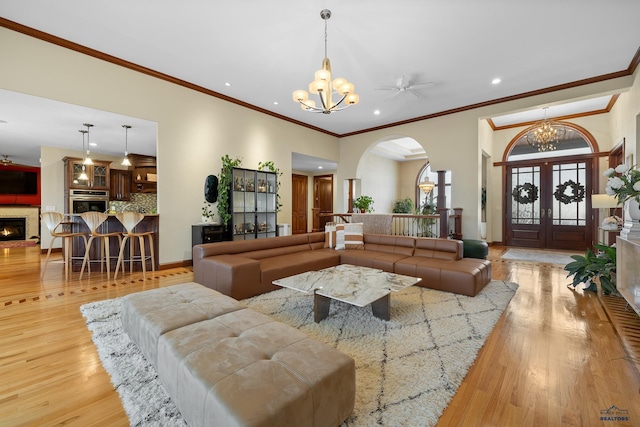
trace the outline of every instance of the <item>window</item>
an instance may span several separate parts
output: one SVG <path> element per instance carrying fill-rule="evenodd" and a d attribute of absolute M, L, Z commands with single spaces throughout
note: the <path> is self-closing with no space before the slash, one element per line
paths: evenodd
<path fill-rule="evenodd" d="M 428 195 L 417 185 L 421 182 L 428 180 L 437 184 L 438 180 L 438 176 L 437 172 L 432 172 L 429 162 L 422 169 L 418 175 L 418 178 L 416 184 L 416 206 L 420 208 L 421 212 L 427 205 L 428 214 L 433 214 L 437 213 L 437 204 L 436 202 L 438 194 L 438 189 L 437 185 Z M 451 210 L 451 171 L 446 171 L 445 176 L 445 184 L 446 208 Z"/>

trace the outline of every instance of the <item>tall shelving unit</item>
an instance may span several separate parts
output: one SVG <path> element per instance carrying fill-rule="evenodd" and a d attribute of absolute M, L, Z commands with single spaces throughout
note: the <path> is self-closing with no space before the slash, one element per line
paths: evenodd
<path fill-rule="evenodd" d="M 277 236 L 277 215 L 276 211 L 277 201 L 277 173 L 238 168 L 234 168 L 232 172 L 233 176 L 230 201 L 230 207 L 232 218 L 228 226 L 234 240 L 244 240 L 273 237 Z"/>

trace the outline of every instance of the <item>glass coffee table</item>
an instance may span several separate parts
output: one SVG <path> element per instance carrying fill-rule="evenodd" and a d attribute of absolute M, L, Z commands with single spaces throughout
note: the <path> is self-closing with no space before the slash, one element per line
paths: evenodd
<path fill-rule="evenodd" d="M 390 292 L 396 292 L 420 282 L 420 278 L 396 274 L 377 269 L 346 264 L 315 271 L 311 271 L 273 281 L 275 285 L 307 293 L 314 293 L 314 322 L 319 322 L 328 316 L 331 300 L 337 300 L 360 307 L 371 305 L 374 316 L 384 320 L 390 320 Z"/>

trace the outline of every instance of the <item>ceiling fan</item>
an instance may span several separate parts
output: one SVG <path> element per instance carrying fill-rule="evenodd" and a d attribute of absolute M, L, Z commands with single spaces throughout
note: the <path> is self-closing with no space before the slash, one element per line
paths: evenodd
<path fill-rule="evenodd" d="M 398 79 L 395 86 L 382 86 L 375 89 L 378 90 L 385 90 L 393 92 L 391 96 L 386 99 L 392 98 L 400 94 L 409 93 L 418 98 L 422 98 L 425 97 L 416 91 L 428 88 L 435 84 L 432 82 L 417 83 L 413 82 L 410 76 L 402 75 L 402 77 Z"/>
<path fill-rule="evenodd" d="M 13 163 L 13 161 L 9 159 L 8 160 L 8 155 L 3 155 L 3 159 L 1 161 L 2 165 L 5 166 L 12 165 Z"/>

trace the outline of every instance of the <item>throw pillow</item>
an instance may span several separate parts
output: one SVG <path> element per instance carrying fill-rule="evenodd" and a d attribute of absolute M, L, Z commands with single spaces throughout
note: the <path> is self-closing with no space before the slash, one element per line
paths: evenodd
<path fill-rule="evenodd" d="M 340 224 L 336 226 L 336 249 L 338 250 L 342 249 L 351 250 L 360 250 L 364 249 L 363 230 L 363 223 L 346 223 L 344 224 Z"/>
<path fill-rule="evenodd" d="M 334 224 L 327 224 L 325 227 L 325 235 L 324 248 L 334 248 L 336 244 L 336 225 Z"/>

